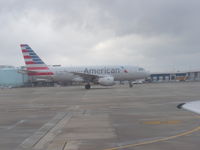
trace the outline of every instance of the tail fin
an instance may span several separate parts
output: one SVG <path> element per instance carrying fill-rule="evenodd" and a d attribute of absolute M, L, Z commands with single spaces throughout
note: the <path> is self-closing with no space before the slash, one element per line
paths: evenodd
<path fill-rule="evenodd" d="M 31 47 L 28 46 L 30 45 L 24 44 L 19 45 L 21 46 L 22 51 L 26 66 L 27 70 L 29 76 L 46 76 L 53 75 L 53 71 L 52 73 L 49 68 L 41 59 L 31 48 Z"/>

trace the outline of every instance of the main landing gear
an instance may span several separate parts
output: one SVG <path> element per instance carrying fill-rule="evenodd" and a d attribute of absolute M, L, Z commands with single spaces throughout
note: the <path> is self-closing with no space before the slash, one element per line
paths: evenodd
<path fill-rule="evenodd" d="M 90 89 L 91 87 L 91 86 L 88 82 L 85 86 L 85 89 Z"/>
<path fill-rule="evenodd" d="M 129 87 L 132 88 L 133 86 L 133 85 L 132 81 L 129 81 Z"/>

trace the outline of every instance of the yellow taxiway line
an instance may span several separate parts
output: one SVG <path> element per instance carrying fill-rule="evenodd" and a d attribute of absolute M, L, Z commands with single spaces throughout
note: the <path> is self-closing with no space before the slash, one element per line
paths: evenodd
<path fill-rule="evenodd" d="M 169 121 L 147 121 L 143 122 L 144 124 L 151 125 L 158 125 L 165 124 L 172 125 L 179 124 L 182 122 L 179 120 L 171 120 Z"/>
<path fill-rule="evenodd" d="M 125 148 L 129 148 L 132 147 L 145 145 L 159 142 L 170 140 L 180 137 L 185 136 L 191 134 L 200 130 L 200 126 L 197 127 L 191 130 L 181 133 L 180 133 L 176 135 L 167 137 L 154 140 L 147 141 L 139 143 L 126 145 L 112 148 L 104 149 L 105 150 L 117 150 Z"/>

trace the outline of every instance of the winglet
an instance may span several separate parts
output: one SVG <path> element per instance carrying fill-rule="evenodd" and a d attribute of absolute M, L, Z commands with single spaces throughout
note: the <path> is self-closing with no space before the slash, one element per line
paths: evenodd
<path fill-rule="evenodd" d="M 183 109 L 196 113 L 200 114 L 200 100 L 196 101 L 195 101 L 184 103 L 182 103 L 177 106 L 177 108 L 182 109 Z"/>
<path fill-rule="evenodd" d="M 178 109 L 182 109 L 183 105 L 185 105 L 185 103 L 182 103 L 178 105 L 177 106 Z"/>

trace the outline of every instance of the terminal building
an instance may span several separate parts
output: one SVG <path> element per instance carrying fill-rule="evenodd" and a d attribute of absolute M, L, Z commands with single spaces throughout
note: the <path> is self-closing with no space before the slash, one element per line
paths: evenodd
<path fill-rule="evenodd" d="M 189 71 L 187 72 L 172 72 L 168 73 L 170 72 L 166 73 L 152 73 L 150 77 L 151 81 L 154 82 L 163 82 L 178 81 L 200 81 L 200 71 Z"/>
<path fill-rule="evenodd" d="M 28 84 L 28 76 L 29 75 L 25 74 L 20 73 L 21 68 L 14 67 L 12 66 L 0 65 L 0 86 L 1 88 L 6 87 L 20 87 L 24 86 Z"/>

